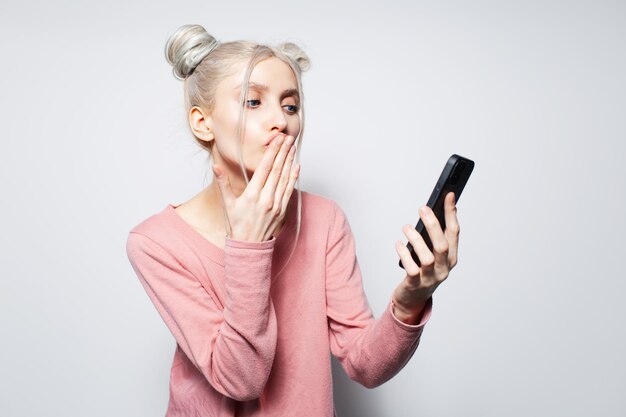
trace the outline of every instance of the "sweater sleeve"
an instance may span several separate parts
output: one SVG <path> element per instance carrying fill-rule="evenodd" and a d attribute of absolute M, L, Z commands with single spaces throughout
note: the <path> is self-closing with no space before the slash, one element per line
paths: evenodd
<path fill-rule="evenodd" d="M 408 325 L 397 319 L 392 313 L 391 296 L 388 306 L 379 319 L 375 320 L 363 290 L 361 273 L 356 256 L 354 238 L 346 216 L 339 206 L 335 203 L 331 215 L 331 224 L 326 251 L 326 290 L 330 345 L 332 353 L 338 359 L 350 378 L 369 388 L 373 388 L 387 381 L 401 370 L 412 356 L 418 345 L 423 328 L 430 317 L 433 299 L 429 299 L 421 317 L 421 321 L 416 325 Z"/>
<path fill-rule="evenodd" d="M 141 283 L 167 326 L 186 355 L 201 372 L 213 388 L 227 397 L 241 401 L 249 400 L 260 396 L 268 379 L 274 359 L 277 336 L 276 316 L 270 296 L 271 265 L 275 239 L 262 242 L 248 242 L 233 240 L 227 237 L 224 252 L 226 298 L 223 309 L 216 303 L 194 275 L 187 270 L 176 258 L 148 236 L 131 232 L 127 241 L 127 255 Z"/>

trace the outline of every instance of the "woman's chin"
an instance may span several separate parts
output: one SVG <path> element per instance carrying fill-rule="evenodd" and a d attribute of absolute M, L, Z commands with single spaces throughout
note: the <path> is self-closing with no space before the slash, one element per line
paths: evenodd
<path fill-rule="evenodd" d="M 250 179 L 255 172 L 258 167 L 258 163 L 255 167 L 246 166 L 246 170 L 249 177 Z"/>
<path fill-rule="evenodd" d="M 248 176 L 250 179 L 259 166 L 263 158 L 263 156 L 261 153 L 256 161 L 252 159 L 248 161 L 247 162 L 244 158 L 244 165 Z"/>

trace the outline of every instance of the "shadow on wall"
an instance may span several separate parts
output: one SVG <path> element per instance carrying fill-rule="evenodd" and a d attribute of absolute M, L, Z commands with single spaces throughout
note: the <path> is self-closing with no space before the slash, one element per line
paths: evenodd
<path fill-rule="evenodd" d="M 333 381 L 333 392 L 335 408 L 337 417 L 378 417 L 386 415 L 380 407 L 381 403 L 379 399 L 380 393 L 376 390 L 367 389 L 358 383 L 351 380 L 347 375 L 339 362 L 335 357 L 331 355 L 331 361 Z"/>

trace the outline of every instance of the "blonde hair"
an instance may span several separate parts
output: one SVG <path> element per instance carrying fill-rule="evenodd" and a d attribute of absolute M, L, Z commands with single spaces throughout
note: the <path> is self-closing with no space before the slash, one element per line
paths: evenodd
<path fill-rule="evenodd" d="M 295 75 L 299 96 L 299 107 L 297 113 L 300 120 L 300 130 L 295 142 L 296 152 L 294 163 L 299 163 L 299 158 L 304 127 L 304 99 L 300 74 L 310 68 L 310 60 L 300 47 L 290 42 L 285 42 L 275 47 L 264 45 L 251 41 L 243 40 L 221 43 L 211 35 L 201 25 L 183 25 L 172 34 L 165 45 L 165 56 L 168 63 L 172 65 L 174 77 L 184 82 L 184 96 L 187 115 L 192 107 L 196 106 L 207 112 L 214 110 L 217 87 L 223 79 L 236 73 L 242 62 L 248 61 L 242 84 L 240 100 L 240 109 L 237 133 L 239 138 L 238 151 L 240 165 L 246 184 L 250 183 L 243 163 L 241 149 L 243 142 L 249 77 L 256 64 L 265 59 L 275 57 L 289 65 Z M 299 238 L 301 219 L 301 194 L 298 177 L 297 183 L 298 205 L 297 213 L 296 236 L 289 258 L 279 273 L 279 275 L 292 257 Z M 212 156 L 212 147 L 194 135 L 197 144 L 208 153 L 209 161 Z"/>

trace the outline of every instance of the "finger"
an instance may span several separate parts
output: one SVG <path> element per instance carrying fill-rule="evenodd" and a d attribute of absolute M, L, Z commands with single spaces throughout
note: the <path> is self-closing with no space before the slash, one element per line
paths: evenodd
<path fill-rule="evenodd" d="M 408 248 L 402 242 L 398 241 L 396 243 L 396 251 L 407 274 L 411 279 L 415 279 L 419 278 L 420 272 L 420 268 L 415 262 L 412 257 Z"/>
<path fill-rule="evenodd" d="M 422 277 L 432 275 L 434 266 L 435 259 L 433 254 L 428 247 L 420 233 L 412 226 L 407 224 L 403 228 L 403 232 L 413 247 L 414 250 L 420 261 L 422 270 L 421 273 Z"/>
<path fill-rule="evenodd" d="M 276 188 L 275 197 L 275 204 L 281 204 L 289 181 L 291 177 L 290 176 L 295 155 L 296 146 L 292 146 L 289 150 L 284 164 L 282 170 L 278 184 Z"/>
<path fill-rule="evenodd" d="M 456 265 L 458 257 L 458 247 L 460 228 L 457 216 L 457 211 L 455 201 L 455 196 L 453 192 L 451 192 L 446 196 L 445 205 L 444 203 L 445 210 L 446 228 L 445 233 L 449 246 L 449 253 L 448 258 L 450 267 L 454 267 Z"/>
<path fill-rule="evenodd" d="M 274 161 L 273 166 L 265 183 L 261 192 L 261 200 L 264 201 L 276 203 L 282 200 L 275 200 L 276 189 L 289 151 L 292 146 L 294 139 L 292 136 L 287 136 L 281 148 Z"/>
<path fill-rule="evenodd" d="M 436 272 L 443 271 L 448 271 L 448 262 L 449 244 L 442 230 L 439 222 L 436 216 L 430 207 L 425 206 L 420 209 L 420 217 L 425 226 L 433 247 L 432 252 L 434 256 L 434 266 Z"/>
<path fill-rule="evenodd" d="M 251 192 L 258 195 L 261 191 L 273 166 L 276 156 L 280 150 L 284 140 L 284 135 L 279 135 L 273 140 L 267 148 L 261 161 L 255 171 L 244 192 Z"/>
<path fill-rule="evenodd" d="M 293 165 L 287 186 L 287 188 L 284 194 L 282 203 L 281 208 L 281 215 L 285 214 L 292 194 L 294 190 L 294 187 L 300 172 L 300 165 L 301 164 L 297 163 Z"/>

